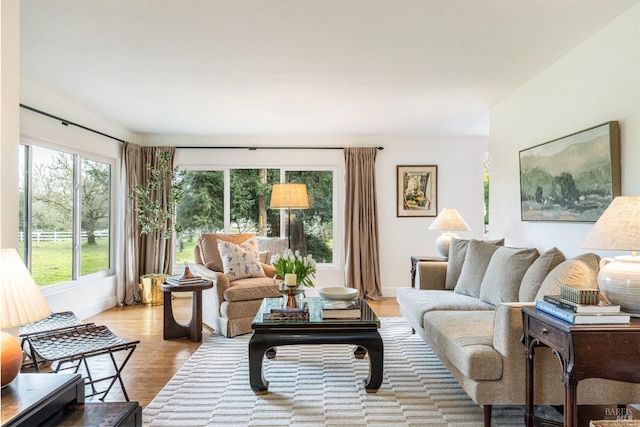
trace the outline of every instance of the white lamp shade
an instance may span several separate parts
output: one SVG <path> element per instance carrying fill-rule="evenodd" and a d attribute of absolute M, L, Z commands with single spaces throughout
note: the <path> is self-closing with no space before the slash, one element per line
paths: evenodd
<path fill-rule="evenodd" d="M 632 251 L 632 256 L 617 256 L 613 258 L 605 258 L 601 260 L 598 278 L 599 288 L 608 300 L 613 303 L 621 306 L 621 310 L 627 312 L 636 317 L 640 317 L 640 258 L 635 254 L 640 247 L 640 196 L 621 196 L 615 198 L 598 220 L 585 238 L 581 246 L 582 248 L 616 251 Z"/>
<path fill-rule="evenodd" d="M 443 208 L 440 212 L 436 218 L 428 228 L 428 229 L 433 230 L 458 231 L 469 231 L 470 229 L 468 225 L 455 208 Z"/>
<path fill-rule="evenodd" d="M 279 183 L 273 185 L 270 204 L 270 208 L 275 209 L 281 208 L 298 209 L 309 209 L 309 199 L 306 184 L 294 183 Z"/>
<path fill-rule="evenodd" d="M 42 294 L 16 250 L 12 249 L 0 249 L 0 283 L 2 294 L 2 329 L 13 328 L 40 320 L 50 315 L 51 311 Z"/>
<path fill-rule="evenodd" d="M 587 235 L 581 245 L 581 248 L 617 251 L 636 251 L 640 250 L 640 196 L 619 196 L 614 199 L 610 205 L 601 216 Z"/>

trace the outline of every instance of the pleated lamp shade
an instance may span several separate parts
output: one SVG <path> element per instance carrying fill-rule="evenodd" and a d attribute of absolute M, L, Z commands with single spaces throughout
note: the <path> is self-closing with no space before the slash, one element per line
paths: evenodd
<path fill-rule="evenodd" d="M 50 315 L 51 311 L 44 298 L 19 255 L 15 249 L 0 249 L 0 282 L 2 297 L 2 304 L 1 325 L 2 329 L 14 329 L 14 335 L 3 331 L 1 335 L 2 340 L 1 365 L 1 386 L 5 388 L 19 373 L 23 359 L 21 346 L 17 340 L 17 334 L 16 329 L 20 326 L 40 320 Z"/>
<path fill-rule="evenodd" d="M 12 249 L 0 249 L 0 282 L 2 290 L 2 310 L 1 325 L 2 329 L 17 327 L 40 320 L 50 315 L 51 311 L 42 294 L 16 250 Z"/>

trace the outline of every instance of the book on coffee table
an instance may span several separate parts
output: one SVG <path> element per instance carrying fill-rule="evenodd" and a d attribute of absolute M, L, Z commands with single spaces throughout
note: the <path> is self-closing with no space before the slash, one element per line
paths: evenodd
<path fill-rule="evenodd" d="M 561 308 L 569 310 L 578 313 L 615 313 L 620 312 L 620 305 L 602 302 L 591 304 L 579 304 L 561 297 L 561 295 L 544 295 L 544 300 Z"/>
<path fill-rule="evenodd" d="M 361 315 L 361 309 L 357 301 L 352 300 L 348 301 L 338 300 L 322 300 L 322 315 L 323 319 L 359 319 Z"/>

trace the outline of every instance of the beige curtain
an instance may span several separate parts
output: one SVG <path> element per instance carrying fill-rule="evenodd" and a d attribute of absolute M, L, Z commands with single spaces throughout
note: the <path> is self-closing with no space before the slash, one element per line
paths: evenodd
<path fill-rule="evenodd" d="M 118 304 L 133 304 L 140 301 L 138 286 L 140 275 L 151 273 L 161 273 L 170 274 L 173 261 L 172 253 L 173 238 L 164 239 L 160 231 L 153 234 L 140 235 L 140 228 L 135 213 L 134 201 L 128 198 L 132 194 L 134 186 L 139 183 L 144 184 L 149 176 L 146 164 L 157 165 L 156 151 L 165 151 L 170 153 L 169 167 L 173 167 L 175 147 L 144 147 L 131 143 L 125 143 L 123 147 L 122 166 L 122 188 L 124 211 L 124 237 L 120 273 L 117 294 Z M 167 201 L 172 182 L 167 182 L 162 190 L 157 193 L 157 197 L 163 201 Z"/>
<path fill-rule="evenodd" d="M 359 290 L 360 295 L 372 300 L 382 300 L 382 294 L 380 280 L 378 230 L 375 171 L 375 160 L 378 148 L 372 147 L 344 148 L 346 172 L 345 242 L 346 263 L 345 268 L 347 287 L 351 287 Z"/>

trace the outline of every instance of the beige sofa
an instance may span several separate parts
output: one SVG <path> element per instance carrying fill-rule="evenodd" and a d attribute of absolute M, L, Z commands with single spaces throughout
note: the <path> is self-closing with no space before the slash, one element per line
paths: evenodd
<path fill-rule="evenodd" d="M 192 272 L 213 281 L 213 288 L 203 291 L 202 313 L 203 323 L 226 337 L 231 337 L 252 332 L 251 324 L 264 298 L 281 296 L 273 280 L 276 271 L 269 263 L 272 254 L 284 252 L 287 243 L 286 239 L 258 237 L 257 241 L 260 252 L 260 259 L 265 276 L 261 277 L 249 277 L 231 281 L 224 273 L 223 266 L 218 247 L 218 239 L 239 245 L 255 235 L 251 234 L 221 234 L 207 233 L 200 236 L 194 250 L 194 263 Z"/>
<path fill-rule="evenodd" d="M 556 247 L 541 255 L 534 249 L 509 248 L 486 242 L 453 239 L 449 262 L 421 262 L 417 265 L 416 288 L 400 288 L 396 295 L 401 312 L 447 368 L 474 402 L 484 407 L 486 427 L 490 425 L 492 405 L 525 405 L 525 361 L 522 334 L 522 318 L 521 307 L 542 298 L 546 294 L 557 294 L 561 283 L 579 286 L 597 286 L 598 255 L 584 254 L 568 261 Z M 600 379 L 587 379 L 578 384 L 578 404 L 624 404 L 640 402 L 640 385 Z M 560 363 L 547 347 L 536 349 L 535 404 L 562 405 L 564 394 Z"/>

